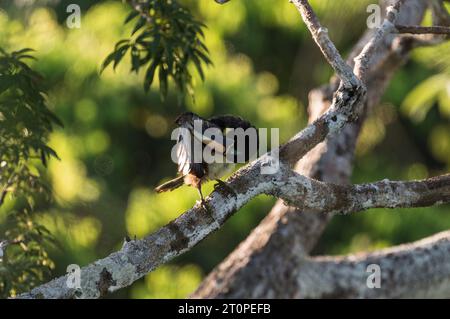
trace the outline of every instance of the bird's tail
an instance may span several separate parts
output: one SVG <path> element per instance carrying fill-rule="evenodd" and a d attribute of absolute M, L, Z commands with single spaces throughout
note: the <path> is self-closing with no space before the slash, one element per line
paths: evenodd
<path fill-rule="evenodd" d="M 171 191 L 183 185 L 184 183 L 184 176 L 180 176 L 178 177 L 173 179 L 167 182 L 162 184 L 154 189 L 158 193 L 169 191 Z"/>

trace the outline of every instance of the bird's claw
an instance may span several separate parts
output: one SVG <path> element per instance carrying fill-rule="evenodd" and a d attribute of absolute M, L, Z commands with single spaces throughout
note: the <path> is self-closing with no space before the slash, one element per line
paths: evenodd
<path fill-rule="evenodd" d="M 132 240 L 129 235 L 126 235 L 124 239 L 124 242 L 129 243 L 127 242 L 135 241 L 137 240 L 137 236 L 135 234 Z"/>
<path fill-rule="evenodd" d="M 197 200 L 197 205 L 198 205 L 204 209 L 205 211 L 210 212 L 210 210 L 205 200 L 203 198 L 199 200 Z"/>
<path fill-rule="evenodd" d="M 226 183 L 219 179 L 216 179 L 216 184 L 215 182 L 214 187 L 215 191 L 218 187 L 222 186 L 223 187 L 228 187 L 228 185 Z"/>

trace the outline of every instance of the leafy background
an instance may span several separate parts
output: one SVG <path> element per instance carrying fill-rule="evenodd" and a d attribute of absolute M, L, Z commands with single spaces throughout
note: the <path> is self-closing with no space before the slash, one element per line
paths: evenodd
<path fill-rule="evenodd" d="M 204 42 L 209 50 L 213 65 L 203 69 L 205 81 L 201 79 L 193 64 L 189 66 L 195 95 L 181 97 L 174 89 L 174 80 L 168 79 L 168 97 L 161 101 L 159 87 L 153 84 L 147 94 L 143 90 L 145 71 L 129 73 L 134 63 L 127 54 L 114 70 L 109 66 L 100 74 L 102 63 L 120 39 L 129 37 L 134 23 L 122 24 L 130 12 L 129 6 L 119 1 L 81 1 L 82 25 L 80 29 L 68 29 L 65 23 L 67 5 L 75 1 L 16 1 L 0 3 L 0 46 L 10 51 L 31 47 L 38 61 L 29 61 L 30 65 L 45 77 L 47 104 L 63 123 L 63 128 L 56 126 L 50 136 L 50 145 L 62 160 L 50 159 L 45 178 L 51 190 L 52 202 L 41 201 L 35 206 L 34 219 L 54 234 L 57 244 L 48 247 L 52 271 L 46 278 L 64 274 L 68 264 L 85 265 L 120 248 L 126 235 L 142 237 L 160 227 L 192 206 L 198 195 L 194 189 L 185 188 L 166 194 L 156 194 L 151 190 L 160 182 L 174 176 L 176 168 L 169 158 L 173 143 L 170 138 L 174 118 L 182 111 L 189 110 L 206 117 L 219 114 L 232 113 L 248 118 L 258 127 L 280 127 L 281 143 L 304 126 L 307 120 L 307 94 L 310 89 L 328 81 L 332 73 L 312 41 L 295 8 L 286 1 L 256 0 L 232 1 L 222 7 L 211 0 L 178 2 L 194 14 L 195 19 L 206 24 Z M 408 179 L 423 178 L 449 172 L 450 161 L 450 43 L 438 47 L 418 49 L 412 55 L 412 59 L 397 73 L 380 105 L 365 123 L 356 152 L 353 182 L 367 182 L 383 179 Z M 205 275 L 237 246 L 269 211 L 274 199 L 262 195 L 249 203 L 220 230 L 186 254 L 163 266 L 128 288 L 108 297 L 151 298 L 186 297 L 195 289 Z M 339 216 L 334 219 L 315 250 L 317 254 L 337 254 L 370 250 L 410 241 L 450 228 L 450 210 L 448 206 L 397 210 L 379 209 L 350 216 Z M 311 0 L 312 4 L 340 50 L 347 53 L 365 28 L 366 5 L 375 1 L 327 0 Z M 0 208 L 0 225 L 6 225 L 8 213 L 16 207 L 20 198 L 9 196 Z M 213 185 L 207 184 L 204 193 L 211 191 Z"/>

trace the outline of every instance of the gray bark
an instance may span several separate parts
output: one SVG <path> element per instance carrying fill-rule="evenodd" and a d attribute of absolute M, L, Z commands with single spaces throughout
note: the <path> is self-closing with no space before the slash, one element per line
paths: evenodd
<path fill-rule="evenodd" d="M 450 298 L 450 232 L 446 231 L 414 243 L 390 248 L 373 253 L 336 257 L 320 257 L 308 258 L 298 265 L 301 269 L 294 281 L 300 298 Z M 378 287 L 375 278 L 376 274 L 380 276 Z"/>

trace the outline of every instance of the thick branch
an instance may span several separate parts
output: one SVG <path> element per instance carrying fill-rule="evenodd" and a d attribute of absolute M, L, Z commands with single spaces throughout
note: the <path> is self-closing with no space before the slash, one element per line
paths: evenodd
<path fill-rule="evenodd" d="M 424 207 L 433 205 L 450 203 L 450 174 L 418 181 L 402 182 L 385 180 L 373 183 L 354 185 L 340 185 L 322 182 L 297 174 L 283 166 L 279 173 L 265 182 L 260 181 L 261 184 L 272 183 L 270 187 L 264 187 L 264 192 L 286 200 L 290 206 L 295 206 L 310 212 L 333 214 L 334 213 L 351 213 L 371 208 Z M 237 297 L 268 298 L 278 296 L 273 294 L 274 286 L 264 292 L 260 289 L 249 290 L 249 287 L 242 283 L 239 292 L 233 290 L 229 291 L 225 290 L 229 278 L 225 277 L 220 280 L 214 277 L 210 277 L 192 297 L 196 298 L 203 297 L 217 297 L 219 292 L 221 297 L 229 293 Z M 303 254 L 284 259 L 282 263 L 291 265 L 289 274 L 282 273 L 290 283 L 288 288 L 280 283 L 280 289 L 289 290 L 295 293 L 289 297 L 305 297 L 302 288 L 303 282 L 299 286 L 296 277 L 310 278 L 311 282 L 307 282 L 312 290 L 308 293 L 313 293 L 315 277 L 311 277 L 309 268 L 305 268 L 303 260 L 311 260 Z M 247 263 L 248 255 L 241 255 L 240 263 Z M 230 271 L 228 262 L 223 263 L 223 268 Z M 265 278 L 264 281 L 274 282 L 274 278 Z M 296 247 L 289 245 L 290 249 L 296 251 Z M 327 285 L 332 285 L 334 281 L 330 281 Z M 339 294 L 339 289 L 333 293 Z M 341 265 L 334 264 L 335 268 Z M 258 259 L 258 255 L 252 258 Z M 232 277 L 232 272 L 228 274 Z M 244 249 L 245 245 L 240 248 Z M 314 265 L 310 268 L 314 269 Z"/>
<path fill-rule="evenodd" d="M 129 285 L 161 264 L 187 251 L 211 233 L 219 228 L 234 212 L 238 210 L 252 198 L 263 193 L 275 195 L 307 208 L 345 211 L 349 212 L 374 207 L 424 206 L 450 201 L 450 176 L 444 176 L 440 178 L 407 183 L 382 181 L 378 183 L 352 186 L 342 186 L 320 182 L 300 175 L 283 166 L 275 175 L 260 175 L 261 163 L 258 161 L 238 172 L 229 182 L 230 188 L 238 190 L 235 194 L 219 191 L 214 192 L 207 200 L 208 211 L 200 206 L 196 206 L 153 234 L 141 240 L 126 242 L 121 250 L 91 264 L 81 269 L 81 283 L 82 289 L 78 291 L 67 286 L 67 276 L 61 277 L 18 297 L 21 298 L 70 298 L 74 297 L 95 298 Z"/>
<path fill-rule="evenodd" d="M 201 205 L 197 205 L 154 233 L 142 239 L 125 242 L 121 250 L 91 264 L 81 269 L 81 290 L 77 291 L 66 284 L 68 277 L 64 276 L 51 281 L 36 288 L 28 293 L 22 294 L 17 298 L 98 298 L 105 294 L 130 285 L 135 281 L 154 269 L 161 264 L 187 251 L 208 235 L 219 228 L 231 215 L 257 194 L 264 192 L 266 185 L 262 184 L 258 185 L 260 178 L 261 159 L 239 170 L 228 184 L 233 189 L 237 191 L 234 195 L 220 189 L 211 194 L 206 200 L 209 211 L 205 210 Z"/>
<path fill-rule="evenodd" d="M 276 180 L 274 189 L 268 192 L 269 193 L 285 200 L 289 205 L 315 212 L 338 213 L 350 213 L 372 208 L 423 207 L 450 202 L 450 174 L 423 180 L 406 182 L 385 180 L 373 183 L 354 185 L 341 185 L 321 182 L 301 175 L 290 170 L 286 170 L 279 176 L 282 180 Z"/>
<path fill-rule="evenodd" d="M 450 298 L 450 231 L 446 231 L 414 243 L 388 248 L 375 253 L 352 255 L 341 257 L 319 257 L 306 259 L 300 264 L 301 270 L 293 282 L 298 288 L 300 298 Z M 374 280 L 368 277 L 376 274 L 373 269 L 379 269 L 380 281 L 379 289 L 366 283 L 374 284 Z M 375 265 L 376 268 L 368 268 L 369 265 Z"/>

